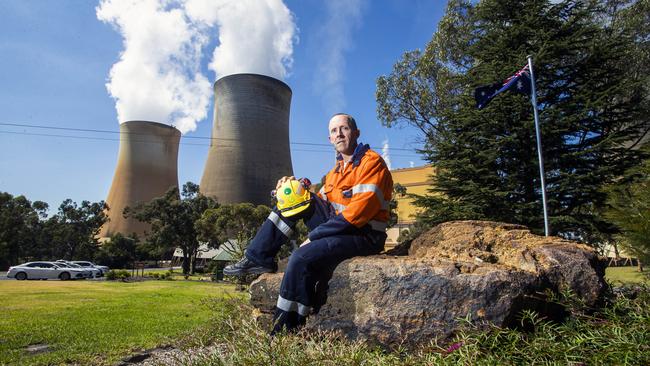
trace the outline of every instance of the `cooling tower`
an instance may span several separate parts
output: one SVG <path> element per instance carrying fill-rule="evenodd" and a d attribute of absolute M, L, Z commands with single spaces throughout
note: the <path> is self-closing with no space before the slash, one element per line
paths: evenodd
<path fill-rule="evenodd" d="M 200 183 L 200 190 L 204 195 L 214 197 L 221 203 L 233 203 L 250 202 L 254 204 L 270 204 L 270 191 L 275 188 L 277 180 L 281 177 L 293 174 L 289 145 L 289 113 L 292 92 L 288 85 L 276 79 L 266 76 L 254 74 L 234 74 L 220 79 L 214 83 L 214 117 L 211 142 L 203 176 Z"/>
<path fill-rule="evenodd" d="M 100 240 L 105 239 L 116 233 L 127 235 L 135 233 L 141 238 L 150 225 L 131 218 L 124 218 L 122 214 L 125 207 L 133 207 L 140 203 L 146 203 L 157 197 L 163 196 L 170 187 L 178 187 L 177 162 L 180 137 L 180 131 L 173 127 L 159 123 L 143 121 L 129 121 L 120 124 L 120 145 L 116 170 L 106 202 L 109 207 L 108 216 L 110 220 L 102 228 L 99 235 Z"/>

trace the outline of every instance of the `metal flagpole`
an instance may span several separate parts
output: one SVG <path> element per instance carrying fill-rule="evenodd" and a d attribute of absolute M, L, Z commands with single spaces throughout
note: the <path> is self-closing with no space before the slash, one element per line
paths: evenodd
<path fill-rule="evenodd" d="M 535 82 L 533 70 L 532 56 L 527 56 L 531 82 L 532 102 L 534 109 L 534 118 L 535 124 L 537 145 L 539 165 L 542 193 L 543 208 L 545 229 L 545 236 L 549 236 L 549 227 L 547 209 L 544 166 L 543 162 L 541 138 L 538 116 Z"/>

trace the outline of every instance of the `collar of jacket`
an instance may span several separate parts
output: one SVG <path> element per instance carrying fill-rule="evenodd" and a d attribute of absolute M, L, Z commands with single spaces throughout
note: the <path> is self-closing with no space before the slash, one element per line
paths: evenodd
<path fill-rule="evenodd" d="M 359 165 L 362 158 L 369 149 L 369 145 L 368 144 L 358 143 L 353 154 L 352 158 L 353 166 L 355 167 Z M 343 158 L 341 154 L 337 152 L 336 160 L 337 158 L 337 165 L 336 172 L 339 172 L 343 162 Z"/>

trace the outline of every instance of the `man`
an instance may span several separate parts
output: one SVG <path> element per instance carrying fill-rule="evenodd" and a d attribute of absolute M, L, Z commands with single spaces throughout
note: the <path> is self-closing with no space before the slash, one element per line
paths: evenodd
<path fill-rule="evenodd" d="M 244 258 L 239 262 L 224 269 L 225 275 L 242 275 L 253 273 L 275 272 L 277 268 L 274 258 L 291 233 L 298 220 L 302 219 L 310 230 L 308 238 L 290 257 L 282 282 L 275 313 L 273 334 L 283 329 L 294 331 L 305 323 L 307 317 L 312 311 L 316 312 L 325 303 L 320 295 L 327 290 L 327 283 L 337 265 L 348 258 L 377 254 L 383 250 L 386 237 L 385 231 L 389 217 L 389 203 L 392 193 L 392 177 L 383 159 L 367 145 L 357 143 L 360 133 L 353 116 L 341 113 L 333 116 L 329 122 L 329 140 L 337 152 L 336 166 L 327 174 L 325 182 L 317 196 L 312 195 L 308 207 L 294 216 L 283 215 L 276 206 L 247 248 Z M 284 186 L 296 177 L 283 177 L 278 182 L 276 189 Z"/>

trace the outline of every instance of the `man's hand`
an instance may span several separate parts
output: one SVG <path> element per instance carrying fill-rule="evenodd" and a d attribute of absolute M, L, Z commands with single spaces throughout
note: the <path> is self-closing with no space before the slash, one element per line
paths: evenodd
<path fill-rule="evenodd" d="M 280 178 L 277 183 L 276 187 L 276 191 L 280 189 L 281 185 L 290 180 L 295 180 L 297 179 L 293 176 L 285 176 L 281 178 Z"/>
<path fill-rule="evenodd" d="M 308 238 L 299 246 L 301 247 L 308 244 L 309 242 L 310 244 L 310 239 Z"/>

